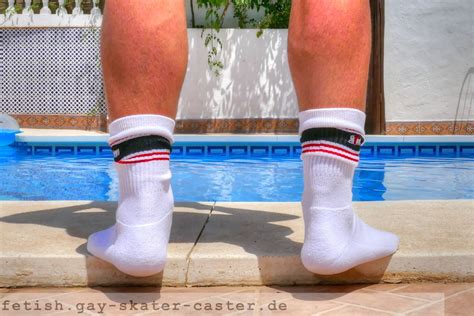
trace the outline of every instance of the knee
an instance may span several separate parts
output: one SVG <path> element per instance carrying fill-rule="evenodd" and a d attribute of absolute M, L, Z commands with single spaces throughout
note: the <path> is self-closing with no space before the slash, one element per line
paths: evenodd
<path fill-rule="evenodd" d="M 288 44 L 288 53 L 292 56 L 298 58 L 302 58 L 314 57 L 315 54 L 332 56 L 339 55 L 346 56 L 355 50 L 360 49 L 366 46 L 370 45 L 370 8 L 367 1 L 340 1 L 329 2 L 321 1 L 318 6 L 313 3 L 306 3 L 306 6 L 294 6 L 289 29 Z"/>

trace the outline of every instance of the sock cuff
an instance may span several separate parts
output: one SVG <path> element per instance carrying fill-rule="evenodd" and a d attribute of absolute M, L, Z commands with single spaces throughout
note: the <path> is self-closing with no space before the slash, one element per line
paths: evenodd
<path fill-rule="evenodd" d="M 141 115 L 132 115 L 123 117 L 113 121 L 109 126 L 110 137 L 109 138 L 109 145 L 113 146 L 129 139 L 144 136 L 156 135 L 159 136 L 164 137 L 171 143 L 173 143 L 173 133 L 175 125 L 175 121 L 168 117 L 160 115 L 150 114 L 145 114 Z"/>
<path fill-rule="evenodd" d="M 364 135 L 365 113 L 356 109 L 344 108 L 333 108 L 329 109 L 316 109 L 299 112 L 300 128 L 299 133 L 301 137 L 302 152 L 301 159 L 313 156 L 331 158 L 336 163 L 337 161 L 354 167 L 358 164 L 360 148 L 364 141 Z"/>
<path fill-rule="evenodd" d="M 299 112 L 299 134 L 302 135 L 303 131 L 312 128 L 334 128 L 357 133 L 363 136 L 365 135 L 365 123 L 366 117 L 365 113 L 359 110 L 350 108 L 327 108 L 323 109 L 313 109 Z"/>

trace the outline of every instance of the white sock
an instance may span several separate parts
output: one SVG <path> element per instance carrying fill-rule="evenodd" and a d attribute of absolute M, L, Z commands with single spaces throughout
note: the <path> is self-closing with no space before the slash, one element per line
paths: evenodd
<path fill-rule="evenodd" d="M 355 169 L 358 163 L 360 146 L 363 142 L 364 132 L 365 114 L 359 110 L 343 108 L 307 110 L 299 113 L 300 129 L 304 175 L 304 190 L 302 200 L 303 215 L 305 224 L 305 236 L 301 254 L 303 264 L 311 272 L 324 275 L 341 273 L 358 265 L 387 256 L 395 252 L 398 248 L 399 240 L 397 236 L 391 233 L 378 230 L 364 223 L 355 213 L 352 208 L 352 182 Z"/>
<path fill-rule="evenodd" d="M 170 150 L 173 139 L 174 120 L 160 115 L 132 115 L 113 121 L 110 125 L 110 134 L 109 143 L 113 150 L 119 181 L 120 194 L 116 216 L 116 223 L 107 229 L 92 234 L 88 239 L 87 249 L 92 254 L 111 263 L 123 272 L 135 276 L 147 276 L 155 274 L 163 270 L 166 260 L 167 248 L 172 220 L 173 202 L 173 196 L 170 183 L 171 175 L 169 164 Z"/>

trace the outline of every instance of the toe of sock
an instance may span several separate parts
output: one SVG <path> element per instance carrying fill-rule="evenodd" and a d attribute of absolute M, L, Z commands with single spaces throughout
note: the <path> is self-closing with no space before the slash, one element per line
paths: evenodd
<path fill-rule="evenodd" d="M 364 222 L 359 218 L 357 218 L 355 241 L 359 244 L 365 245 L 369 248 L 373 249 L 375 253 L 374 256 L 380 258 L 394 253 L 398 249 L 399 243 L 399 237 L 393 233 L 375 228 L 369 225 Z"/>
<path fill-rule="evenodd" d="M 384 231 L 383 237 L 381 237 L 382 241 L 383 246 L 384 244 L 385 254 L 386 256 L 390 255 L 397 251 L 399 244 L 400 240 L 398 236 L 390 232 L 388 232 Z"/>
<path fill-rule="evenodd" d="M 338 274 L 346 271 L 361 264 L 380 259 L 391 255 L 398 250 L 399 242 L 399 237 L 393 233 L 376 229 L 368 225 L 359 219 L 355 219 L 357 220 L 354 227 L 354 233 L 351 235 L 346 247 L 340 251 L 335 251 L 334 243 L 326 243 L 322 240 L 314 241 L 310 240 L 306 240 L 301 252 L 301 256 L 302 262 L 306 269 L 314 273 L 322 275 Z"/>

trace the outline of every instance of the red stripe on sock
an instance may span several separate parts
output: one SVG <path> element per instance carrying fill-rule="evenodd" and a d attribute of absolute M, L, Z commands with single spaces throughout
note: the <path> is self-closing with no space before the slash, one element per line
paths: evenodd
<path fill-rule="evenodd" d="M 128 157 L 127 160 L 130 159 L 145 157 L 156 155 L 168 155 L 169 157 L 170 153 L 168 152 L 152 152 L 150 153 L 142 154 L 131 157 Z"/>
<path fill-rule="evenodd" d="M 302 153 L 303 154 L 311 152 L 320 152 L 332 154 L 338 156 L 352 161 L 357 162 L 360 160 L 349 157 L 339 153 L 327 150 L 319 149 L 317 150 L 303 150 Z"/>
<path fill-rule="evenodd" d="M 349 154 L 351 155 L 358 156 L 358 154 L 354 153 L 343 148 L 341 148 L 337 146 L 321 143 L 317 143 L 319 144 L 311 144 L 303 145 L 302 148 L 317 147 L 326 147 L 339 150 Z"/>
<path fill-rule="evenodd" d="M 146 162 L 162 160 L 170 160 L 170 158 L 153 158 L 149 159 L 146 159 L 130 161 L 125 160 L 117 161 L 117 163 L 122 164 L 130 164 Z"/>
<path fill-rule="evenodd" d="M 361 131 L 357 131 L 352 129 L 346 128 L 340 128 L 343 130 L 355 133 L 359 135 L 361 135 L 360 132 Z"/>

